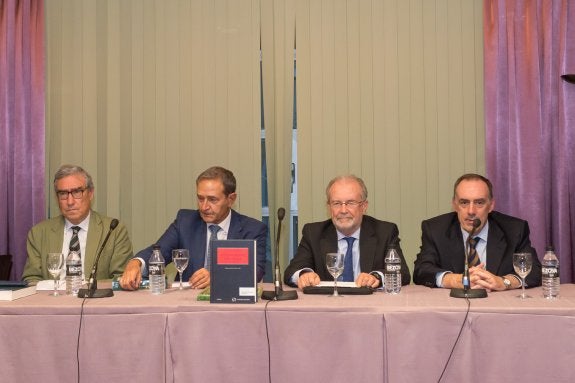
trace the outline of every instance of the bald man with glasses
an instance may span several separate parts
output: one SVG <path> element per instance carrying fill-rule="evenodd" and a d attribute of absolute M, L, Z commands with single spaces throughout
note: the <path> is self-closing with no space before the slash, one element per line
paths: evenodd
<path fill-rule="evenodd" d="M 339 252 L 346 254 L 344 273 L 340 278 L 346 281 L 354 281 L 357 286 L 379 288 L 383 286 L 384 272 L 384 261 L 387 250 L 391 245 L 395 246 L 401 257 L 402 286 L 410 283 L 410 274 L 399 244 L 399 232 L 396 224 L 379 220 L 365 214 L 368 208 L 367 189 L 362 179 L 353 175 L 335 177 L 331 180 L 326 189 L 327 205 L 331 218 L 325 221 L 306 224 L 302 231 L 302 237 L 296 253 L 284 273 L 285 284 L 301 288 L 318 285 L 322 281 L 330 281 L 334 279 L 329 273 L 325 264 L 326 253 Z"/>

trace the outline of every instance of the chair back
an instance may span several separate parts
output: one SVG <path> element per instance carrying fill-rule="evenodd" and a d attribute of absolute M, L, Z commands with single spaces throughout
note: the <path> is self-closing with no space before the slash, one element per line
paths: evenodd
<path fill-rule="evenodd" d="M 12 255 L 8 254 L 3 254 L 5 255 L 0 255 L 0 280 L 9 280 L 10 278 L 11 271 L 12 265 Z"/>

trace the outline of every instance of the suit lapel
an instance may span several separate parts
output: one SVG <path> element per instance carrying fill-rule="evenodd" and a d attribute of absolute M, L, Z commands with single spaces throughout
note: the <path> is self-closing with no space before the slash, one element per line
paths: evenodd
<path fill-rule="evenodd" d="M 497 273 L 506 250 L 507 244 L 504 233 L 496 222 L 492 218 L 489 221 L 489 228 L 487 245 L 486 250 L 486 256 L 487 270 L 493 273 Z"/>
<path fill-rule="evenodd" d="M 86 278 L 90 275 L 92 267 L 96 257 L 97 252 L 103 239 L 103 223 L 101 217 L 96 212 L 92 211 L 90 213 L 90 221 L 88 230 L 88 234 L 86 242 L 86 254 L 84 254 L 84 263 L 83 267 L 84 271 L 84 274 Z"/>
<path fill-rule="evenodd" d="M 54 220 L 50 228 L 51 234 L 48 240 L 49 241 L 48 246 L 49 252 L 58 252 L 62 251 L 63 247 L 64 229 L 64 217 L 60 216 L 58 220 Z M 67 249 L 64 249 L 64 258 L 68 255 Z M 46 254 L 42 254 L 42 256 L 46 256 Z"/>
<path fill-rule="evenodd" d="M 451 268 L 447 267 L 445 269 L 451 269 L 458 273 L 462 273 L 464 269 L 465 257 L 465 250 L 463 242 L 463 235 L 461 231 L 461 227 L 456 214 L 454 214 L 452 222 L 446 234 L 449 239 L 448 244 L 449 248 L 447 254 L 451 254 L 450 258 L 452 263 Z"/>
<path fill-rule="evenodd" d="M 372 226 L 365 224 L 365 220 L 362 224 L 360 234 L 360 271 L 367 270 L 373 270 L 374 259 L 376 251 L 377 239 L 374 231 Z"/>

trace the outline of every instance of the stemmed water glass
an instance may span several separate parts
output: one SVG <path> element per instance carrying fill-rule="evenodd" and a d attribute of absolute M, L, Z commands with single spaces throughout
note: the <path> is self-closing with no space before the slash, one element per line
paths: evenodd
<path fill-rule="evenodd" d="M 329 295 L 329 297 L 342 297 L 338 294 L 337 287 L 337 280 L 339 276 L 343 273 L 344 267 L 344 260 L 345 254 L 341 253 L 326 253 L 326 266 L 329 272 L 334 279 L 334 291 L 332 295 Z"/>
<path fill-rule="evenodd" d="M 54 280 L 54 291 L 49 295 L 55 296 L 59 295 L 57 288 L 57 282 L 59 278 L 64 262 L 64 257 L 62 253 L 48 253 L 47 260 L 47 268 L 49 272 L 52 276 Z"/>
<path fill-rule="evenodd" d="M 525 277 L 531 272 L 532 266 L 532 255 L 529 253 L 513 253 L 513 266 L 516 273 L 521 277 L 522 283 L 522 293 L 518 297 L 522 299 L 531 298 L 531 297 L 525 294 Z"/>
<path fill-rule="evenodd" d="M 189 260 L 189 253 L 188 249 L 173 249 L 172 252 L 172 259 L 176 268 L 179 273 L 180 281 L 179 290 L 183 290 L 182 279 L 182 275 L 183 271 L 187 268 Z"/>

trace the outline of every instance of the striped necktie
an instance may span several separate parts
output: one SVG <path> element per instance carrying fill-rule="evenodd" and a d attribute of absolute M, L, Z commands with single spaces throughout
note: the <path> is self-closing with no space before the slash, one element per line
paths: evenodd
<path fill-rule="evenodd" d="M 80 245 L 78 233 L 79 232 L 81 228 L 78 226 L 73 226 L 71 228 L 73 232 L 72 237 L 69 244 L 69 250 L 70 252 L 74 251 L 80 254 Z"/>
<path fill-rule="evenodd" d="M 470 267 L 476 266 L 479 265 L 480 261 L 479 256 L 476 250 L 477 245 L 481 239 L 480 237 L 469 238 L 469 248 L 468 263 Z"/>

